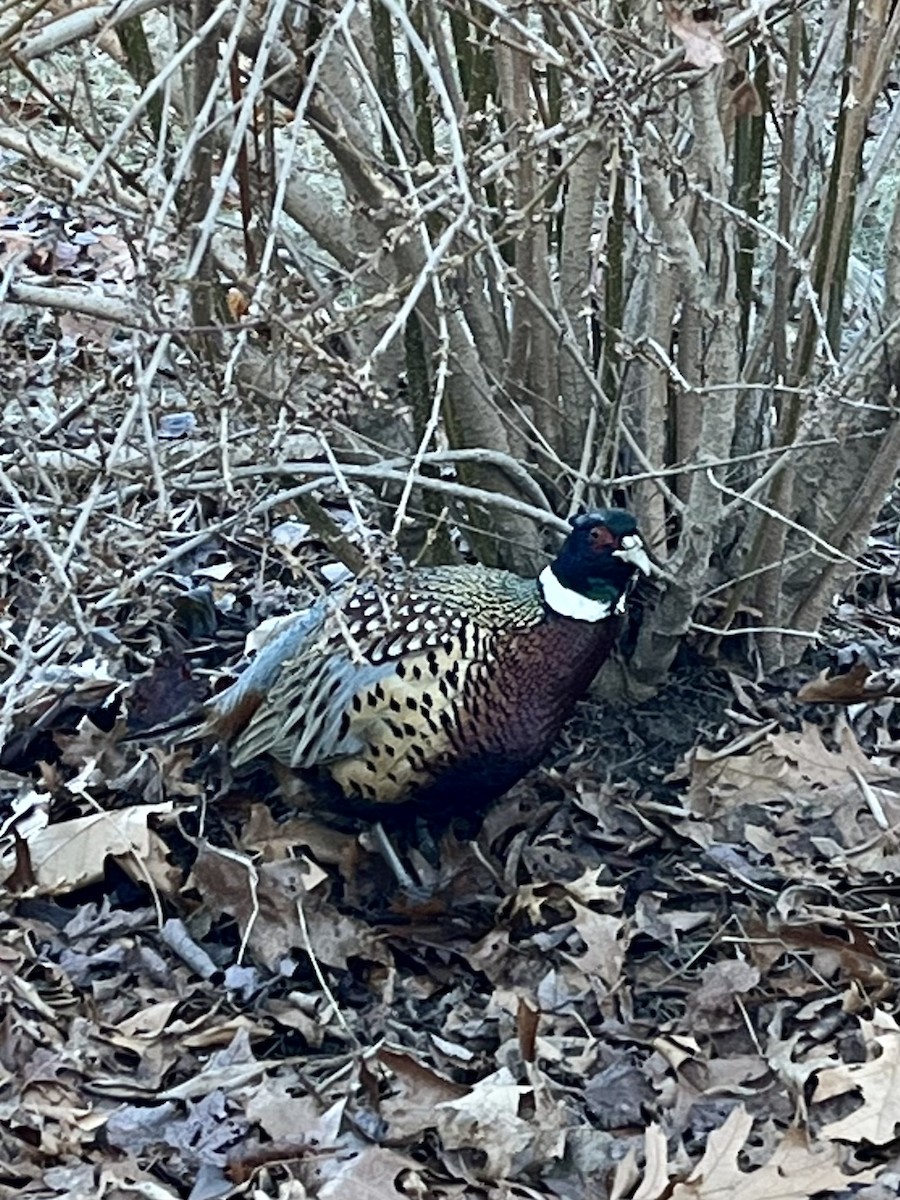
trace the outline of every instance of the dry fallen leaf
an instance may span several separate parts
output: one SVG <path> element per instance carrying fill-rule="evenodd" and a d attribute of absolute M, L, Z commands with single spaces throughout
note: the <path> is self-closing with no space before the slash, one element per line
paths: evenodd
<path fill-rule="evenodd" d="M 738 1167 L 738 1156 L 745 1148 L 754 1120 L 742 1105 L 733 1110 L 723 1125 L 709 1135 L 704 1155 L 685 1183 L 677 1183 L 670 1200 L 809 1200 L 817 1193 L 832 1190 L 843 1190 L 851 1183 L 871 1182 L 877 1177 L 878 1169 L 847 1176 L 840 1169 L 836 1147 L 809 1143 L 803 1131 L 791 1129 L 784 1134 L 768 1161 L 754 1171 L 744 1172 Z"/>
<path fill-rule="evenodd" d="M 598 978 L 609 989 L 619 984 L 621 972 L 630 938 L 625 922 L 622 918 L 607 914 L 597 913 L 583 905 L 572 901 L 575 911 L 573 924 L 585 946 L 584 952 L 578 955 L 567 955 L 568 960 L 590 979 Z"/>
<path fill-rule="evenodd" d="M 688 1007 L 692 1028 L 705 1032 L 732 1027 L 735 1022 L 732 1015 L 736 1012 L 738 998 L 753 989 L 760 981 L 760 972 L 756 967 L 740 959 L 729 959 L 711 963 L 702 970 L 700 986 L 688 997 Z"/>
<path fill-rule="evenodd" d="M 639 1185 L 632 1195 L 632 1200 L 658 1200 L 669 1188 L 668 1154 L 665 1134 L 658 1124 L 653 1123 L 644 1130 L 644 1154 L 645 1164 L 642 1178 Z M 614 1193 L 610 1200 L 615 1200 Z"/>
<path fill-rule="evenodd" d="M 395 1200 L 403 1194 L 397 1188 L 398 1176 L 415 1170 L 418 1165 L 415 1160 L 394 1150 L 374 1146 L 365 1148 L 358 1154 L 340 1164 L 339 1171 L 316 1192 L 318 1200 Z"/>
<path fill-rule="evenodd" d="M 795 797 L 812 798 L 837 791 L 858 788 L 851 771 L 868 781 L 898 777 L 896 769 L 873 762 L 864 754 L 848 725 L 841 728 L 839 749 L 833 751 L 827 748 L 818 727 L 805 722 L 800 732 L 778 729 L 769 732 L 744 753 L 729 753 L 728 746 L 716 751 L 700 746 L 689 757 L 691 773 L 688 803 L 695 815 L 706 816 L 725 807 L 790 799 Z"/>
<path fill-rule="evenodd" d="M 867 1142 L 882 1145 L 894 1139 L 900 1119 L 900 1028 L 894 1018 L 887 1013 L 876 1009 L 873 1021 L 860 1020 L 867 1045 L 881 1052 L 865 1063 L 843 1063 L 820 1071 L 813 1099 L 814 1104 L 854 1090 L 861 1093 L 862 1104 L 847 1116 L 826 1124 L 821 1130 L 821 1136 L 833 1141 Z"/>
<path fill-rule="evenodd" d="M 378 1051 L 378 1061 L 393 1074 L 389 1093 L 379 1103 L 379 1115 L 387 1122 L 389 1136 L 393 1139 L 417 1138 L 426 1130 L 435 1127 L 437 1106 L 446 1101 L 456 1100 L 467 1093 L 466 1088 L 441 1075 L 406 1052 L 385 1046 Z"/>
<path fill-rule="evenodd" d="M 314 1096 L 294 1095 L 285 1080 L 265 1078 L 246 1103 L 245 1112 L 251 1122 L 258 1123 L 270 1138 L 276 1141 L 304 1136 L 313 1125 L 321 1110 L 321 1104 Z"/>
<path fill-rule="evenodd" d="M 503 1068 L 476 1083 L 464 1096 L 436 1104 L 437 1127 L 446 1150 L 480 1151 L 483 1162 L 477 1174 L 486 1179 L 509 1177 L 536 1161 L 546 1162 L 561 1156 L 565 1147 L 565 1131 L 561 1123 L 562 1114 L 548 1110 L 546 1088 L 540 1086 L 538 1072 L 533 1072 L 535 1086 L 521 1085 L 507 1068 Z M 533 1096 L 535 1107 L 541 1109 L 541 1120 L 529 1119 L 518 1114 L 523 1096 Z"/>
<path fill-rule="evenodd" d="M 858 661 L 848 671 L 831 676 L 825 669 L 815 678 L 804 684 L 797 693 L 797 699 L 805 703 L 857 704 L 900 694 L 900 668 L 874 670 Z"/>
<path fill-rule="evenodd" d="M 102 879 L 105 859 L 131 857 L 141 862 L 150 855 L 151 843 L 156 836 L 147 826 L 150 815 L 171 813 L 174 805 L 170 802 L 155 805 L 138 806 L 107 812 L 97 813 L 37 829 L 28 835 L 26 843 L 37 892 L 41 894 L 58 894 L 70 891 Z M 15 865 L 10 856 L 4 856 L 0 869 L 6 878 Z"/>

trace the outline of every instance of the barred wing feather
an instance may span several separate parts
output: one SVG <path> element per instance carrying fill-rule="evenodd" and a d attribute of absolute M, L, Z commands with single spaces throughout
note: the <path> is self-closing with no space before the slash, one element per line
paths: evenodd
<path fill-rule="evenodd" d="M 414 579 L 395 581 L 388 588 L 360 583 L 342 600 L 327 596 L 294 620 L 265 645 L 239 680 L 213 703 L 222 727 L 235 715 L 231 757 L 236 766 L 265 753 L 294 768 L 326 767 L 345 793 L 385 804 L 403 800 L 413 788 L 426 785 L 447 758 L 460 750 L 460 720 L 467 696 L 494 661 L 493 647 L 498 637 L 539 622 L 544 614 L 536 584 L 481 567 L 446 567 L 416 571 Z"/>

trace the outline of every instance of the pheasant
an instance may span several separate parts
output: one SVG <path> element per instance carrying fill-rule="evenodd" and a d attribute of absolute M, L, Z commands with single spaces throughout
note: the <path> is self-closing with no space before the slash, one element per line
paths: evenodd
<path fill-rule="evenodd" d="M 649 572 L 649 562 L 632 515 L 618 508 L 580 514 L 555 560 L 535 580 L 480 566 L 447 566 L 412 570 L 379 582 L 357 582 L 341 594 L 325 596 L 305 612 L 293 616 L 265 644 L 235 683 L 210 701 L 206 728 L 225 743 L 234 767 L 265 754 L 294 769 L 326 776 L 351 801 L 369 807 L 414 804 L 426 808 L 481 805 L 499 796 L 540 761 L 613 647 L 629 581 L 636 569 Z"/>

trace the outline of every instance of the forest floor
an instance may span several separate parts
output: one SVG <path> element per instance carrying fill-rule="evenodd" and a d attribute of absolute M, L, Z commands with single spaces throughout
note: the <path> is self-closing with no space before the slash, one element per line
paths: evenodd
<path fill-rule="evenodd" d="M 5 639 L 0 705 L 0 1197 L 309 1197 L 313 1200 L 825 1200 L 889 1200 L 900 1190 L 900 923 L 900 723 L 894 698 L 900 605 L 896 506 L 873 538 L 866 565 L 833 613 L 827 645 L 800 668 L 773 677 L 687 658 L 653 701 L 611 710 L 586 701 L 551 757 L 480 819 L 397 831 L 397 841 L 432 898 L 415 902 L 397 890 L 365 831 L 302 810 L 290 782 L 260 770 L 231 779 L 203 744 L 122 737 L 165 720 L 205 695 L 213 678 L 240 662 L 246 633 L 262 619 L 303 603 L 302 572 L 333 580 L 336 566 L 292 515 L 265 507 L 270 479 L 237 466 L 323 452 L 316 440 L 228 426 L 190 390 L 199 374 L 172 369 L 168 407 L 144 422 L 130 392 L 131 341 L 11 304 L 2 311 L 4 411 L 1 626 Z M 79 217 L 10 211 L 0 249 L 42 270 L 89 275 L 122 253 L 116 237 Z M 847 675 L 850 705 L 806 704 L 797 695 L 825 666 Z M 133 439 L 119 438 L 124 414 L 138 415 Z"/>
<path fill-rule="evenodd" d="M 196 616 L 201 591 L 165 622 L 123 626 L 115 670 L 93 657 L 33 690 L 30 716 L 7 743 L 1 780 L 6 856 L 0 959 L 0 1196 L 209 1197 L 241 1194 L 371 1200 L 407 1197 L 713 1199 L 894 1198 L 900 1185 L 897 997 L 900 770 L 894 700 L 849 707 L 803 706 L 793 694 L 805 671 L 767 682 L 686 662 L 655 700 L 616 711 L 585 702 L 554 756 L 479 819 L 398 831 L 402 852 L 434 894 L 415 902 L 398 890 L 361 832 L 298 810 L 264 771 L 224 781 L 217 757 L 197 744 L 122 741 L 125 712 L 145 725 L 190 697 L 188 661 L 216 659 L 235 637 L 217 638 Z M 121 676 L 138 644 L 157 665 L 123 684 Z"/>

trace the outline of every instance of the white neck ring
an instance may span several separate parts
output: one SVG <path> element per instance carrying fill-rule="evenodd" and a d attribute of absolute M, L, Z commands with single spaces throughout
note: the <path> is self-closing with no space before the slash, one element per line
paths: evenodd
<path fill-rule="evenodd" d="M 549 565 L 539 574 L 538 580 L 545 602 L 551 610 L 560 615 L 578 620 L 595 623 L 608 617 L 613 609 L 609 602 L 594 600 L 564 586 L 557 577 Z"/>

